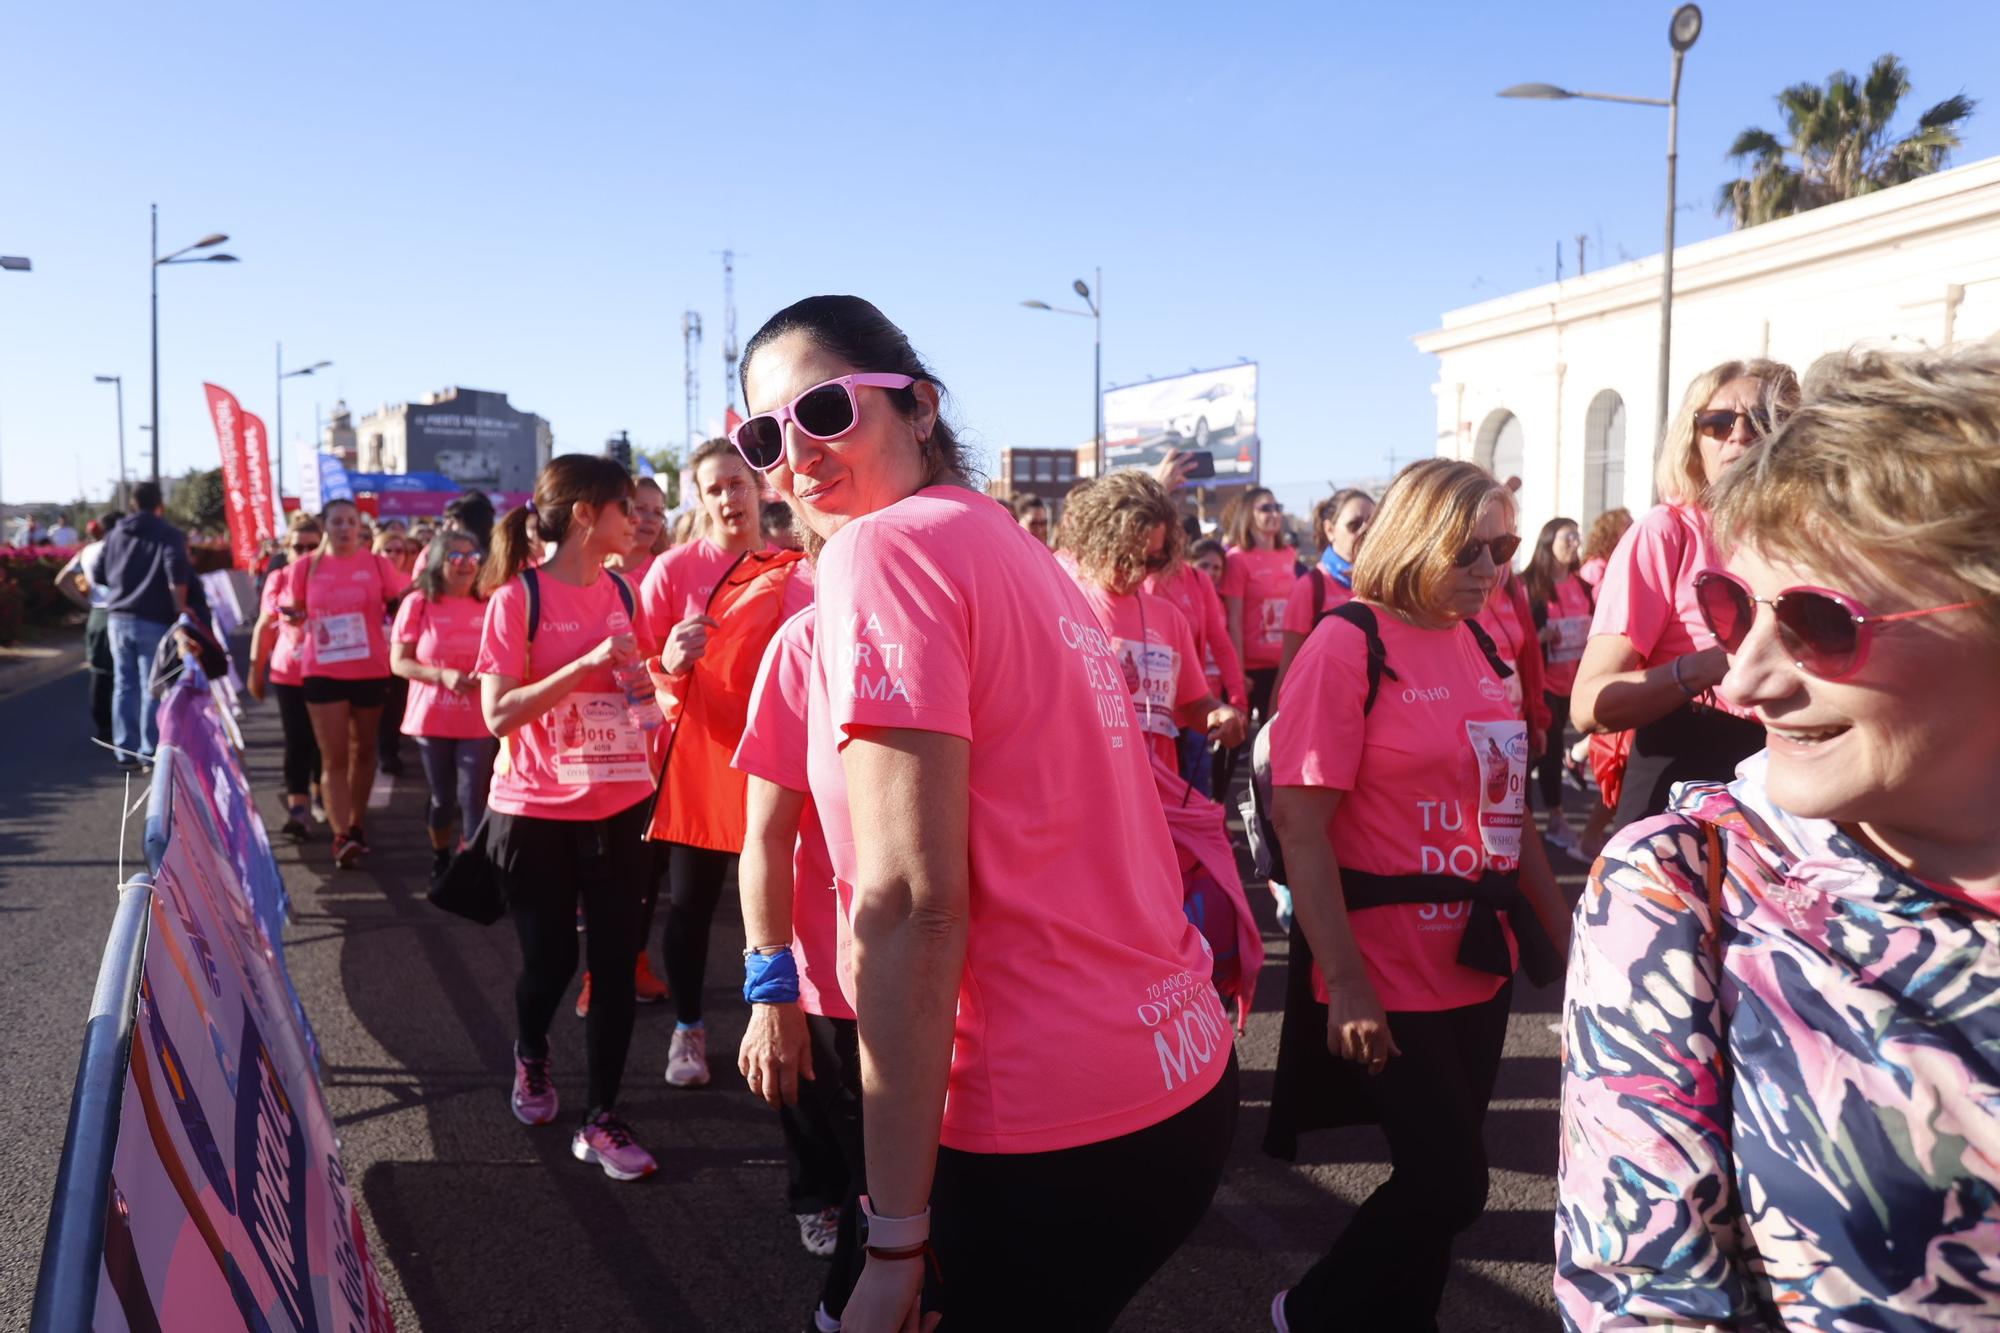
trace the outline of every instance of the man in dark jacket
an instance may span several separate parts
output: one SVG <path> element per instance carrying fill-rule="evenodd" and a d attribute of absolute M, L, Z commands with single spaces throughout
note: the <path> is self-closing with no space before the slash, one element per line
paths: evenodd
<path fill-rule="evenodd" d="M 106 606 L 113 661 L 113 737 L 122 767 L 137 767 L 140 755 L 149 761 L 157 745 L 156 702 L 146 689 L 157 648 L 185 607 L 193 574 L 185 534 L 161 518 L 162 494 L 156 482 L 142 482 L 133 488 L 130 516 L 106 538 L 101 565 L 107 590 Z"/>

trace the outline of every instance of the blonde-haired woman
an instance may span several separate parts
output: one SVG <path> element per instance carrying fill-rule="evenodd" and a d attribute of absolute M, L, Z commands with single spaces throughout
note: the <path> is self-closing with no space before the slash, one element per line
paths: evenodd
<path fill-rule="evenodd" d="M 1483 1213 L 1488 1185 L 1481 1131 L 1505 1037 L 1512 975 L 1521 960 L 1538 980 L 1554 980 L 1567 933 L 1566 913 L 1524 802 L 1528 728 L 1502 684 L 1509 673 L 1474 620 L 1516 548 L 1512 494 L 1475 465 L 1433 458 L 1404 469 L 1383 499 L 1354 568 L 1353 597 L 1311 632 L 1286 675 L 1271 733 L 1273 808 L 1297 909 L 1291 974 L 1266 1148 L 1290 1156 L 1300 1130 L 1379 1121 L 1387 1135 L 1393 1169 L 1318 1263 L 1271 1307 L 1277 1329 L 1433 1327 L 1456 1236 Z"/>
<path fill-rule="evenodd" d="M 1797 406 L 1800 391 L 1795 373 L 1782 363 L 1758 359 L 1723 362 L 1695 378 L 1669 428 L 1654 479 L 1661 500 L 1618 541 L 1598 588 L 1593 623 L 1572 694 L 1572 721 L 1583 732 L 1635 731 L 1615 818 L 1619 826 L 1661 812 L 1675 782 L 1724 778 L 1763 744 L 1762 728 L 1714 694 L 1726 668 L 1725 657 L 1704 625 L 1693 592 L 1694 575 L 1715 563 L 1707 496 L 1738 459 Z"/>
<path fill-rule="evenodd" d="M 1581 902 L 1567 996 L 1556 1294 L 1568 1329 L 1921 1330 L 1992 1328 L 2000 1316 L 2000 1005 L 2000 824 L 1992 817 L 2000 775 L 2000 347 L 1949 353 L 1862 353 L 1821 363 L 1807 378 L 1802 407 L 1717 488 L 1714 539 L 1726 565 L 1697 573 L 1697 599 L 1729 662 L 1720 692 L 1769 727 L 1769 746 L 1729 782 L 1684 787 L 1671 813 L 1628 829 L 1608 847 Z"/>

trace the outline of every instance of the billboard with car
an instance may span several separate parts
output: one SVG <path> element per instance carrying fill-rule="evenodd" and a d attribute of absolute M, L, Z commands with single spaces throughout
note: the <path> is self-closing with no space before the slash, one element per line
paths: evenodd
<path fill-rule="evenodd" d="M 1213 464 L 1199 466 L 1189 485 L 1239 484 L 1258 480 L 1260 460 L 1257 420 L 1257 363 L 1247 362 L 1227 367 L 1162 378 L 1115 388 L 1103 395 L 1106 468 L 1150 467 L 1170 449 L 1208 455 Z"/>

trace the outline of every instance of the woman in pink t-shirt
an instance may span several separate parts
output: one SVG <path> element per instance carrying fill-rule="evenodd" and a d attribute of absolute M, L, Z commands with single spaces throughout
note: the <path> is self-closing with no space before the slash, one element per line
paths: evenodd
<path fill-rule="evenodd" d="M 1292 968 L 1266 1147 L 1289 1154 L 1301 1129 L 1379 1121 L 1388 1139 L 1393 1173 L 1363 1204 L 1325 1256 L 1271 1307 L 1277 1329 L 1434 1327 L 1455 1235 L 1481 1216 L 1488 1188 L 1481 1129 L 1506 1034 L 1511 978 L 1518 956 L 1543 985 L 1559 976 L 1568 918 L 1524 802 L 1528 728 L 1502 686 L 1507 671 L 1472 622 L 1511 555 L 1514 501 L 1506 489 L 1476 465 L 1434 458 L 1407 467 L 1387 492 L 1355 569 L 1355 601 L 1316 628 L 1293 663 L 1271 731 L 1273 810 L 1296 905 Z"/>
<path fill-rule="evenodd" d="M 1727 669 L 1726 657 L 1703 623 L 1693 592 L 1694 575 L 1718 564 L 1710 535 L 1707 495 L 1712 487 L 1748 448 L 1777 425 L 1799 402 L 1799 383 L 1793 371 L 1781 363 L 1758 359 L 1722 363 L 1696 377 L 1666 433 L 1654 482 L 1663 502 L 1650 510 L 1624 535 L 1608 561 L 1572 696 L 1572 719 L 1581 731 L 1634 733 L 1615 819 L 1618 827 L 1662 812 L 1675 782 L 1729 779 L 1740 761 L 1764 747 L 1764 729 L 1713 693 Z"/>
<path fill-rule="evenodd" d="M 467 533 L 449 531 L 436 536 L 426 550 L 412 590 L 400 606 L 391 634 L 391 668 L 410 685 L 401 730 L 416 740 L 429 787 L 427 826 L 434 855 L 433 880 L 443 873 L 461 837 L 475 831 L 483 818 L 498 743 L 488 730 L 482 714 L 476 666 L 484 622 L 484 600 L 475 594 L 482 555 L 476 539 Z"/>
<path fill-rule="evenodd" d="M 634 528 L 633 544 L 628 550 L 608 557 L 605 566 L 622 574 L 635 589 L 642 588 L 652 563 L 669 549 L 668 542 L 665 495 L 655 478 L 643 476 L 635 479 L 633 496 Z"/>
<path fill-rule="evenodd" d="M 1205 739 L 1233 748 L 1244 741 L 1247 720 L 1241 712 L 1220 702 L 1210 691 L 1189 624 L 1172 602 L 1143 588 L 1146 578 L 1178 563 L 1185 537 L 1172 502 L 1159 482 L 1147 474 L 1127 469 L 1083 484 L 1070 492 L 1059 538 L 1063 552 L 1073 558 L 1069 568 L 1111 640 L 1139 722 L 1161 764 L 1178 772 L 1178 739 L 1182 726 L 1199 731 Z"/>
<path fill-rule="evenodd" d="M 638 951 L 651 857 L 642 838 L 654 785 L 643 724 L 647 694 L 631 673 L 654 648 L 650 637 L 632 623 L 636 597 L 620 576 L 602 568 L 606 555 L 631 548 L 631 479 L 615 461 L 598 456 L 562 455 L 541 470 L 531 504 L 510 512 L 498 527 L 485 579 L 499 584 L 487 602 L 477 662 L 484 722 L 504 746 L 489 794 L 485 849 L 500 879 L 522 951 L 522 974 L 515 988 L 514 1113 L 525 1125 L 547 1124 L 558 1112 L 549 1070 L 547 1030 L 577 969 L 577 911 L 580 900 L 588 923 L 587 950 L 596 985 L 585 1028 L 589 1092 L 571 1153 L 623 1181 L 651 1175 L 656 1165 L 614 1111 L 636 1013 L 632 960 Z M 530 568 L 526 538 L 531 524 L 548 547 L 545 561 Z"/>
<path fill-rule="evenodd" d="M 1373 497 L 1361 489 L 1340 489 L 1314 507 L 1313 528 L 1323 547 L 1317 564 L 1294 582 L 1285 610 L 1279 671 L 1274 689 L 1282 687 L 1283 676 L 1320 615 L 1352 598 L 1353 564 L 1376 507 Z"/>
<path fill-rule="evenodd" d="M 1536 757 L 1535 781 L 1547 816 L 1546 841 L 1574 857 L 1581 854 L 1577 836 L 1564 817 L 1562 807 L 1562 776 L 1573 684 L 1589 630 L 1593 607 L 1590 591 L 1578 576 L 1581 537 L 1575 521 L 1558 517 L 1544 524 L 1522 581 L 1545 662 L 1543 690 L 1549 713 L 1548 743 Z"/>
<path fill-rule="evenodd" d="M 298 844 L 308 840 L 312 805 L 319 802 L 321 762 L 310 714 L 304 701 L 301 626 L 283 614 L 284 581 L 281 569 L 266 576 L 260 598 L 260 613 L 251 633 L 251 660 L 247 683 L 252 698 L 263 699 L 268 688 L 277 698 L 283 737 L 283 779 L 288 814 L 280 833 Z M 286 549 L 289 562 L 296 563 L 309 557 L 319 546 L 324 535 L 318 519 L 298 511 L 291 517 Z"/>
<path fill-rule="evenodd" d="M 915 1318 L 930 1250 L 943 1268 L 947 1326 L 1102 1329 L 1195 1227 L 1218 1184 L 1234 1121 L 1236 1060 L 1203 941 L 1182 912 L 1179 868 L 1119 662 L 1084 595 L 1006 508 L 968 486 L 966 452 L 939 412 L 941 388 L 894 324 L 860 298 L 825 295 L 777 313 L 745 347 L 743 378 L 749 415 L 734 442 L 795 506 L 819 552 L 816 661 L 809 704 L 808 772 L 851 927 L 865 1107 L 868 1259 L 841 1321 L 853 1333 L 903 1328 Z"/>
<path fill-rule="evenodd" d="M 323 762 L 322 787 L 334 834 L 332 855 L 337 868 L 350 868 L 369 849 L 360 822 L 374 784 L 379 718 L 387 699 L 391 675 L 386 633 L 389 615 L 406 589 L 407 581 L 389 560 L 365 547 L 358 509 L 350 499 L 329 501 L 320 517 L 326 536 L 317 550 L 282 570 L 281 613 L 300 627 L 302 635 L 302 690 Z"/>
<path fill-rule="evenodd" d="M 1255 486 L 1244 494 L 1226 523 L 1227 553 L 1221 590 L 1233 642 L 1247 674 L 1250 710 L 1260 722 L 1268 718 L 1282 654 L 1284 613 L 1297 577 L 1295 553 L 1287 541 L 1283 507 L 1270 490 Z"/>

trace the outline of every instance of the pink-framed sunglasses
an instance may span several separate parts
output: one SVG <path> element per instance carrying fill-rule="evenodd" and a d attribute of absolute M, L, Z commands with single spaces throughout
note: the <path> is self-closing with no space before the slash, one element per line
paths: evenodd
<path fill-rule="evenodd" d="M 913 376 L 885 373 L 859 373 L 832 379 L 811 387 L 779 409 L 747 418 L 730 432 L 730 440 L 750 467 L 761 473 L 773 468 L 784 455 L 783 424 L 789 420 L 808 437 L 823 441 L 836 439 L 852 430 L 859 420 L 859 407 L 855 388 L 907 389 L 916 382 Z"/>
<path fill-rule="evenodd" d="M 1974 608 L 1978 603 L 1970 601 L 1875 616 L 1848 595 L 1827 589 L 1804 585 L 1784 589 L 1772 598 L 1760 598 L 1738 577 L 1712 568 L 1698 573 L 1693 581 L 1696 599 L 1704 621 L 1724 650 L 1733 655 L 1739 650 L 1753 624 L 1758 604 L 1771 606 L 1781 642 L 1798 667 L 1819 678 L 1836 682 L 1858 673 L 1866 663 L 1874 632 L 1900 622 Z"/>

